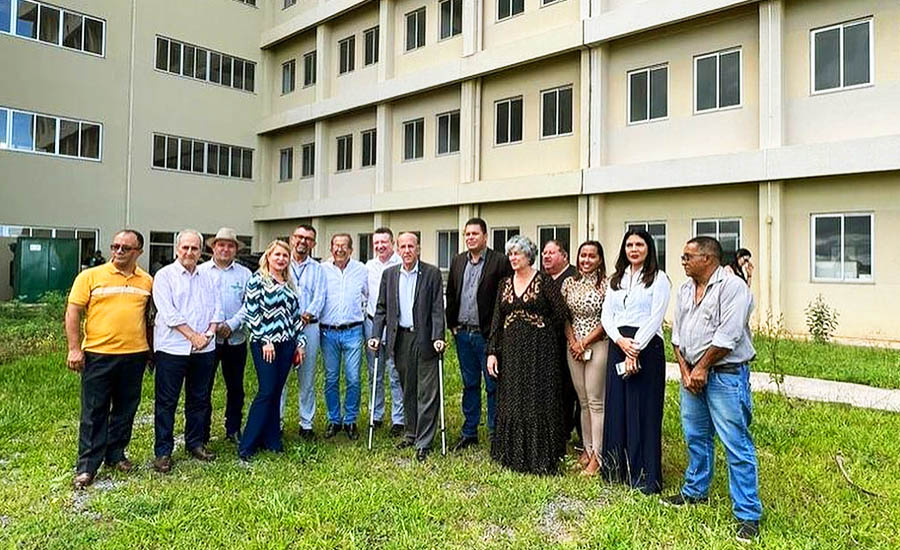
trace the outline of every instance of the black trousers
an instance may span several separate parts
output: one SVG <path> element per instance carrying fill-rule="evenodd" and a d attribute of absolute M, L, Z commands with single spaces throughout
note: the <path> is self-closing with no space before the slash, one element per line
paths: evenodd
<path fill-rule="evenodd" d="M 436 432 L 440 404 L 439 400 L 438 357 L 423 358 L 414 333 L 398 330 L 395 348 L 395 365 L 398 371 L 403 392 L 405 423 L 405 436 L 408 441 L 413 442 L 417 449 L 430 449 Z"/>
<path fill-rule="evenodd" d="M 175 415 L 182 386 L 185 388 L 185 405 L 184 409 L 185 421 L 184 439 L 186 448 L 191 449 L 205 444 L 204 438 L 209 429 L 207 423 L 211 408 L 209 389 L 209 380 L 215 365 L 215 352 L 198 353 L 182 356 L 158 351 L 155 355 L 155 442 L 154 451 L 156 457 L 171 455 L 174 448 L 174 429 Z"/>
<path fill-rule="evenodd" d="M 110 465 L 125 459 L 124 452 L 132 436 L 133 422 L 140 401 L 142 379 L 149 352 L 126 354 L 101 354 L 86 352 L 84 368 L 81 377 L 81 410 L 77 472 L 96 473 L 104 460 Z"/>
<path fill-rule="evenodd" d="M 624 379 L 617 374 L 615 365 L 625 359 L 625 354 L 614 342 L 610 341 L 608 357 L 602 454 L 604 470 L 608 478 L 626 483 L 645 493 L 660 493 L 662 488 L 661 451 L 662 427 L 665 383 L 665 359 L 662 338 L 655 336 L 638 356 L 640 371 Z M 619 327 L 620 333 L 626 337 L 633 337 L 636 331 L 635 327 Z"/>
<path fill-rule="evenodd" d="M 226 435 L 238 434 L 241 428 L 242 420 L 242 413 L 245 397 L 243 383 L 245 366 L 247 357 L 247 343 L 232 345 L 225 342 L 221 343 L 217 342 L 215 351 L 216 359 L 209 381 L 208 394 L 212 395 L 218 365 L 221 364 L 221 370 L 226 388 L 226 401 L 224 426 Z M 205 443 L 210 440 L 212 407 L 209 408 L 209 416 L 206 421 Z"/>

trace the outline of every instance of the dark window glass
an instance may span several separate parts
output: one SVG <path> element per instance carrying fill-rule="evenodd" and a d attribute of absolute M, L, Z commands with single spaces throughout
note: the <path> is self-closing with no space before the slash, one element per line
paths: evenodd
<path fill-rule="evenodd" d="M 443 39 L 450 37 L 452 32 L 452 9 L 451 0 L 445 0 L 440 3 L 440 38 Z"/>
<path fill-rule="evenodd" d="M 453 9 L 451 27 L 451 37 L 462 33 L 462 0 L 451 0 Z"/>
<path fill-rule="evenodd" d="M 221 83 L 221 55 L 217 53 L 210 52 L 209 59 L 209 81 L 216 83 Z"/>
<path fill-rule="evenodd" d="M 194 77 L 198 79 L 205 80 L 207 79 L 207 69 L 208 53 L 206 50 L 198 48 L 195 54 L 195 61 L 194 68 L 195 66 Z"/>
<path fill-rule="evenodd" d="M 57 120 L 53 118 L 37 115 L 35 129 L 35 150 L 41 152 L 56 154 L 56 132 Z"/>
<path fill-rule="evenodd" d="M 242 158 L 242 178 L 247 179 L 252 179 L 252 158 L 253 152 L 249 149 L 243 149 Z"/>
<path fill-rule="evenodd" d="M 364 61 L 365 65 L 370 65 L 378 62 L 378 52 L 379 32 L 379 28 L 375 27 L 365 32 L 365 44 Z"/>
<path fill-rule="evenodd" d="M 736 51 L 720 55 L 719 67 L 720 71 L 719 107 L 726 107 L 740 104 L 740 52 Z"/>
<path fill-rule="evenodd" d="M 0 0 L 0 32 L 10 32 L 11 5 L 11 0 Z"/>
<path fill-rule="evenodd" d="M 232 80 L 232 58 L 227 56 L 222 55 L 221 80 L 221 84 L 225 86 L 231 86 Z"/>
<path fill-rule="evenodd" d="M 512 14 L 515 15 L 524 12 L 524 0 L 512 0 Z"/>
<path fill-rule="evenodd" d="M 87 123 L 81 123 L 81 136 L 80 140 L 81 152 L 81 157 L 92 159 L 100 159 L 100 151 L 101 129 L 99 125 Z"/>
<path fill-rule="evenodd" d="M 104 25 L 102 21 L 86 17 L 84 19 L 84 50 L 98 55 L 103 55 L 104 33 Z"/>
<path fill-rule="evenodd" d="M 59 154 L 67 156 L 77 157 L 79 154 L 79 123 L 75 121 L 61 120 L 60 127 Z"/>
<path fill-rule="evenodd" d="M 558 102 L 558 126 L 559 134 L 567 134 L 572 132 L 573 128 L 573 93 L 572 88 L 559 89 Z"/>
<path fill-rule="evenodd" d="M 498 102 L 496 106 L 496 143 L 500 144 L 509 143 L 509 120 L 510 102 L 508 101 Z"/>
<path fill-rule="evenodd" d="M 169 72 L 177 74 L 181 74 L 181 63 L 182 47 L 180 43 L 170 42 L 169 61 Z"/>
<path fill-rule="evenodd" d="M 200 141 L 193 141 L 193 164 L 192 168 L 194 172 L 204 172 L 204 158 L 205 144 Z"/>
<path fill-rule="evenodd" d="M 223 145 L 219 146 L 219 165 L 218 174 L 224 176 L 229 176 L 230 172 L 230 147 Z"/>
<path fill-rule="evenodd" d="M 511 100 L 510 111 L 510 141 L 513 142 L 521 141 L 523 136 L 523 113 L 522 108 L 523 106 L 522 99 Z"/>
<path fill-rule="evenodd" d="M 153 167 L 165 167 L 166 156 L 165 152 L 166 144 L 166 140 L 165 136 L 155 135 L 153 137 Z"/>
<path fill-rule="evenodd" d="M 171 169 L 177 169 L 178 165 L 178 138 L 167 137 L 166 164 L 166 168 Z"/>
<path fill-rule="evenodd" d="M 286 94 L 292 92 L 295 88 L 295 82 L 294 73 L 295 61 L 291 60 L 282 65 L 282 94 Z"/>
<path fill-rule="evenodd" d="M 157 37 L 156 42 L 156 68 L 162 70 L 168 70 L 169 42 L 167 39 L 161 37 Z"/>
<path fill-rule="evenodd" d="M 242 152 L 241 148 L 237 147 L 231 147 L 231 177 L 241 177 L 241 170 Z"/>
<path fill-rule="evenodd" d="M 815 256 L 814 267 L 814 276 L 818 278 L 841 278 L 842 271 L 841 264 L 841 220 L 840 216 L 828 217 L 821 216 L 815 219 L 815 237 L 814 252 Z"/>
<path fill-rule="evenodd" d="M 844 28 L 844 54 L 843 58 L 844 78 L 844 85 L 849 86 L 870 83 L 870 25 L 868 21 L 860 24 L 849 25 Z"/>
<path fill-rule="evenodd" d="M 41 41 L 58 45 L 60 44 L 60 34 L 59 29 L 60 15 L 60 10 L 49 6 L 41 5 L 40 10 L 39 38 Z"/>
<path fill-rule="evenodd" d="M 438 117 L 438 141 L 437 154 L 445 154 L 449 152 L 450 117 L 449 113 Z"/>
<path fill-rule="evenodd" d="M 717 108 L 717 56 L 710 56 L 696 60 L 696 111 Z"/>
<path fill-rule="evenodd" d="M 37 38 L 38 10 L 38 4 L 27 0 L 19 0 L 16 25 L 16 35 L 30 38 Z"/>
<path fill-rule="evenodd" d="M 629 122 L 638 122 L 647 120 L 648 116 L 647 104 L 648 94 L 647 86 L 648 80 L 646 71 L 641 71 L 630 75 L 630 97 Z"/>
<path fill-rule="evenodd" d="M 503 19 L 509 17 L 511 14 L 511 0 L 499 0 L 498 5 L 498 19 Z"/>
<path fill-rule="evenodd" d="M 182 138 L 180 141 L 180 160 L 179 169 L 183 171 L 191 171 L 192 157 L 192 140 Z"/>
<path fill-rule="evenodd" d="M 83 30 L 83 19 L 81 15 L 65 12 L 63 13 L 63 45 L 72 49 L 82 50 L 83 40 L 82 34 Z"/>
<path fill-rule="evenodd" d="M 215 144 L 207 144 L 207 173 L 212 175 L 218 174 L 219 152 L 219 146 Z"/>
<path fill-rule="evenodd" d="M 870 216 L 853 216 L 847 215 L 844 221 L 844 243 L 843 274 L 845 279 L 870 279 L 872 274 L 872 220 Z"/>
<path fill-rule="evenodd" d="M 548 136 L 557 135 L 557 106 L 558 92 L 556 91 L 542 93 L 542 136 Z"/>
<path fill-rule="evenodd" d="M 416 22 L 417 24 L 417 32 L 416 36 L 417 40 L 417 47 L 421 47 L 425 45 L 426 16 L 426 12 L 424 8 L 418 10 Z"/>
<path fill-rule="evenodd" d="M 232 87 L 239 89 L 243 89 L 244 81 L 244 62 L 241 60 L 235 59 L 233 65 L 233 78 Z"/>
<path fill-rule="evenodd" d="M 316 52 L 312 52 L 304 55 L 304 86 L 312 85 L 316 83 Z"/>
<path fill-rule="evenodd" d="M 653 119 L 667 117 L 667 68 L 661 68 L 650 70 L 650 118 Z"/>
<path fill-rule="evenodd" d="M 244 90 L 249 92 L 253 92 L 255 87 L 255 64 L 251 62 L 245 62 L 244 86 Z"/>
<path fill-rule="evenodd" d="M 183 60 L 184 60 L 182 73 L 186 76 L 194 76 L 194 70 L 196 51 L 193 46 L 185 45 L 183 48 Z"/>
<path fill-rule="evenodd" d="M 819 32 L 815 35 L 814 42 L 815 70 L 814 84 L 815 90 L 823 90 L 840 87 L 840 29 L 836 28 Z"/>
<path fill-rule="evenodd" d="M 302 147 L 302 171 L 301 173 L 302 177 L 309 177 L 314 175 L 314 166 L 315 146 L 313 143 L 307 144 Z"/>

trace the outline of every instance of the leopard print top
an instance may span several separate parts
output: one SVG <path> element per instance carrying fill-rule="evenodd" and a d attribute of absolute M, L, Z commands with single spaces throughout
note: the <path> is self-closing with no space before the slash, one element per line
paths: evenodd
<path fill-rule="evenodd" d="M 576 338 L 580 340 L 584 338 L 601 324 L 601 313 L 605 295 L 605 278 L 602 282 L 599 289 L 597 283 L 598 277 L 596 273 L 584 275 L 577 280 L 575 276 L 566 279 L 562 285 L 561 292 L 570 311 L 572 319 L 572 324 Z"/>

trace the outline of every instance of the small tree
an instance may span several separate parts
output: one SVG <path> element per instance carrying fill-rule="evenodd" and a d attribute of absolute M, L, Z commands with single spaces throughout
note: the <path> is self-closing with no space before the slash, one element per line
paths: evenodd
<path fill-rule="evenodd" d="M 765 323 L 760 326 L 760 332 L 764 339 L 763 347 L 769 363 L 769 379 L 776 384 L 779 394 L 783 394 L 783 384 L 785 375 L 782 367 L 778 360 L 778 348 L 786 333 L 782 313 L 775 317 L 770 309 L 768 310 Z"/>
<path fill-rule="evenodd" d="M 814 342 L 819 343 L 825 343 L 829 341 L 833 335 L 838 325 L 838 312 L 827 304 L 821 294 L 817 294 L 816 298 L 805 307 L 806 323 L 810 334 Z"/>

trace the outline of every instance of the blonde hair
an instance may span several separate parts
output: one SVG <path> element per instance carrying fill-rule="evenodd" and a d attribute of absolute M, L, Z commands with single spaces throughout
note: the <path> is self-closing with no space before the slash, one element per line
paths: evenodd
<path fill-rule="evenodd" d="M 271 283 L 272 277 L 269 269 L 268 258 L 269 254 L 277 247 L 284 249 L 288 253 L 289 259 L 291 256 L 291 250 L 289 245 L 284 241 L 276 239 L 270 242 L 261 256 L 259 260 L 259 272 L 261 276 L 266 283 Z M 290 270 L 290 262 L 282 274 L 286 283 L 292 290 L 296 291 Z"/>

